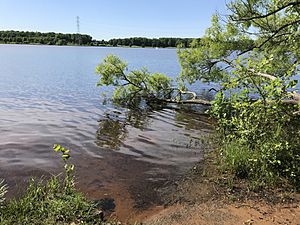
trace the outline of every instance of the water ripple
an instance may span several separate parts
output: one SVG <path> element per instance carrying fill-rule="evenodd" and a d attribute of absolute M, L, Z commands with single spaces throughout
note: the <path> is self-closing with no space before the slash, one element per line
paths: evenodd
<path fill-rule="evenodd" d="M 37 174 L 36 170 L 44 171 L 52 171 L 62 165 L 59 158 L 52 149 L 53 143 L 59 143 L 72 150 L 72 157 L 78 169 L 79 177 L 88 184 L 97 185 L 87 181 L 96 179 L 108 183 L 119 182 L 120 178 L 124 183 L 129 177 L 132 186 L 134 182 L 143 184 L 144 175 L 153 180 L 160 180 L 160 173 L 165 177 L 174 170 L 176 174 L 191 163 L 199 160 L 206 145 L 204 141 L 213 128 L 211 121 L 201 114 L 174 108 L 168 108 L 151 111 L 133 111 L 114 106 L 109 103 L 101 104 L 105 100 L 100 97 L 101 90 L 94 85 L 99 78 L 94 73 L 95 66 L 107 55 L 113 53 L 130 62 L 130 68 L 137 68 L 143 66 L 147 66 L 151 72 L 161 72 L 173 75 L 178 74 L 180 69 L 178 64 L 175 50 L 168 50 L 101 48 L 51 47 L 37 46 L 14 46 L 0 45 L 0 175 L 12 182 L 13 177 L 20 177 L 23 181 L 26 176 Z M 111 88 L 107 87 L 108 93 L 112 92 Z M 98 188 L 85 186 L 85 189 Z"/>

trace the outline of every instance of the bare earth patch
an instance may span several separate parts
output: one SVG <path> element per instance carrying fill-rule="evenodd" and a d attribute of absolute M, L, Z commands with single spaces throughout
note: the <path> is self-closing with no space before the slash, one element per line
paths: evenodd
<path fill-rule="evenodd" d="M 246 225 L 255 224 L 267 225 L 280 224 L 300 224 L 300 209 L 298 204 L 278 204 L 273 206 L 263 202 L 248 201 L 241 203 L 224 204 L 217 201 L 208 201 L 208 202 L 199 204 L 189 205 L 182 204 L 169 207 L 165 209 L 156 215 L 144 222 L 144 224 L 152 225 L 165 224 L 183 225 L 184 224 L 190 225 L 197 224 L 217 225 L 248 224 Z"/>
<path fill-rule="evenodd" d="M 168 203 L 166 207 L 158 213 L 144 220 L 142 224 L 153 225 L 161 225 L 166 224 L 171 225 L 197 225 L 227 225 L 238 224 L 253 225 L 257 224 L 262 225 L 287 224 L 300 225 L 300 194 L 283 190 L 263 190 L 259 192 L 252 192 L 248 190 L 246 184 L 242 182 L 235 182 L 229 190 L 226 178 L 219 175 L 216 169 L 216 165 L 213 159 L 209 159 L 194 167 L 194 171 L 176 185 L 167 195 L 166 200 Z"/>
<path fill-rule="evenodd" d="M 130 192 L 124 190 L 131 190 L 121 185 L 110 185 L 107 189 L 100 187 L 95 189 L 89 189 L 88 196 L 93 199 L 107 199 L 106 203 L 114 203 L 109 205 L 112 210 L 103 214 L 109 219 L 116 219 L 124 224 L 171 225 L 191 225 L 195 224 L 200 225 L 222 225 L 243 224 L 248 225 L 263 224 L 261 225 L 285 224 L 300 225 L 300 193 L 289 192 L 285 189 L 262 190 L 258 192 L 250 191 L 247 187 L 247 181 L 236 181 L 232 184 L 228 176 L 220 174 L 218 170 L 214 155 L 208 157 L 197 165 L 180 180 L 171 182 L 166 186 L 158 188 L 158 193 L 162 199 L 156 204 L 148 205 L 142 208 L 143 204 L 137 207 L 137 203 L 145 199 L 138 195 L 139 190 L 134 189 Z M 145 188 L 146 184 L 141 184 L 141 188 Z M 151 192 L 149 189 L 149 197 L 151 201 Z M 150 190 L 156 187 L 149 187 Z M 88 176 L 84 176 L 87 181 Z"/>

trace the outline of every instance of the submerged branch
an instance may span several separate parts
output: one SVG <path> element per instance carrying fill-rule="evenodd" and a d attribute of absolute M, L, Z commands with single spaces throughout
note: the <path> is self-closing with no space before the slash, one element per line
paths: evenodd
<path fill-rule="evenodd" d="M 177 91 L 178 93 L 175 98 L 175 99 L 167 98 L 161 99 L 163 98 L 152 98 L 152 101 L 156 101 L 164 103 L 181 104 L 199 104 L 209 106 L 213 105 L 212 104 L 211 102 L 203 99 L 200 99 L 195 92 L 191 91 L 184 91 L 180 89 L 175 87 L 176 88 L 171 88 L 169 92 L 168 91 L 168 95 L 172 94 L 172 92 Z M 181 99 L 182 95 L 189 95 L 192 97 L 189 99 Z M 179 96 L 179 99 L 176 99 L 176 97 Z"/>
<path fill-rule="evenodd" d="M 213 104 L 209 101 L 201 99 L 197 99 L 183 100 L 166 99 L 165 99 L 164 100 L 160 100 L 167 103 L 183 104 L 199 104 L 203 105 L 210 106 Z"/>

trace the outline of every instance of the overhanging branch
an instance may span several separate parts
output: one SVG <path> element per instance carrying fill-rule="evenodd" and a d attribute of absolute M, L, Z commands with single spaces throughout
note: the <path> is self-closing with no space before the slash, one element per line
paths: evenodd
<path fill-rule="evenodd" d="M 236 19 L 233 17 L 231 17 L 232 20 L 236 22 L 241 22 L 250 21 L 252 20 L 265 18 L 275 14 L 279 12 L 288 7 L 293 6 L 300 5 L 300 1 L 294 1 L 282 6 L 275 10 L 263 15 L 259 15 L 246 18 L 240 18 Z"/>

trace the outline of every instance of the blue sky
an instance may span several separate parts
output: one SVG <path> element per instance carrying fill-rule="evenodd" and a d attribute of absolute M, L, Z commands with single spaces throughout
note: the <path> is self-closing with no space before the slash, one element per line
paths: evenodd
<path fill-rule="evenodd" d="M 146 37 L 201 37 L 206 29 L 210 24 L 210 16 L 217 11 L 225 15 L 225 0 L 17 0 L 16 0 L 0 0 L 0 30 L 18 30 L 31 31 L 73 33 L 77 33 L 76 20 L 76 16 L 80 16 L 80 32 L 90 35 L 97 39 L 106 39 L 124 37 L 135 37 L 139 36 Z"/>

